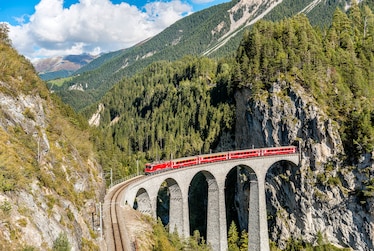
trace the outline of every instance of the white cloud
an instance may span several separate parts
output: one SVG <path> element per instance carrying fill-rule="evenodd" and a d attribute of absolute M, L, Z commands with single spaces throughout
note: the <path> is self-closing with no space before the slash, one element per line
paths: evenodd
<path fill-rule="evenodd" d="M 22 54 L 30 58 L 48 57 L 52 56 L 70 54 L 110 51 L 126 48 L 135 44 L 158 33 L 192 11 L 192 7 L 178 0 L 173 0 L 169 2 L 151 2 L 146 4 L 143 11 L 126 3 L 114 4 L 108 0 L 80 0 L 79 3 L 71 5 L 68 9 L 63 7 L 63 0 L 41 0 L 39 4 L 35 7 L 35 13 L 29 17 L 29 22 L 14 26 L 10 26 L 10 37 L 15 48 Z"/>

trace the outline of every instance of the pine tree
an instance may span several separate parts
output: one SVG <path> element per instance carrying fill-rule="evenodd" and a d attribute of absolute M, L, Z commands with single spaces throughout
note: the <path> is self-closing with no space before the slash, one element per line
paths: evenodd
<path fill-rule="evenodd" d="M 239 244 L 240 248 L 240 251 L 248 251 L 248 234 L 246 230 L 243 230 L 241 233 Z"/>
<path fill-rule="evenodd" d="M 230 226 L 228 234 L 228 251 L 239 251 L 239 247 L 238 246 L 239 242 L 239 238 L 236 224 L 235 224 L 233 220 L 230 225 Z"/>

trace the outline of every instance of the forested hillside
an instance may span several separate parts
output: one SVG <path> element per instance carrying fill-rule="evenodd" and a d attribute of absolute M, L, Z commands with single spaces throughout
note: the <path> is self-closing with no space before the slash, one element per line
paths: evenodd
<path fill-rule="evenodd" d="M 106 60 L 106 54 L 80 70 L 77 77 L 71 80 L 67 81 L 61 89 L 54 87 L 54 90 L 62 97 L 63 101 L 73 106 L 76 110 L 80 110 L 97 101 L 116 83 L 126 76 L 131 76 L 153 62 L 161 60 L 173 61 L 179 59 L 185 55 L 198 55 L 218 39 L 223 33 L 228 31 L 229 26 L 226 25 L 219 33 L 212 34 L 211 30 L 221 22 L 228 22 L 229 18 L 227 11 L 236 1 L 218 5 L 186 17 L 166 29 L 158 35 L 144 42 L 122 51 L 118 53 L 109 53 L 110 60 Z M 81 91 L 69 90 L 69 86 L 80 85 L 85 87 L 83 92 Z M 104 56 L 105 60 L 101 60 Z"/>
<path fill-rule="evenodd" d="M 153 62 L 160 60 L 172 61 L 182 58 L 185 54 L 197 56 L 206 55 L 215 59 L 232 56 L 239 45 L 245 29 L 250 28 L 252 21 L 262 17 L 267 20 L 278 21 L 285 17 L 289 17 L 301 12 L 305 13 L 310 19 L 312 24 L 327 28 L 331 23 L 333 12 L 337 7 L 341 8 L 345 7 L 347 1 L 343 0 L 335 1 L 297 1 L 285 0 L 280 2 L 272 0 L 262 1 L 234 0 L 230 2 L 211 7 L 186 17 L 172 25 L 156 36 L 125 50 L 107 54 L 95 60 L 85 67 L 78 71 L 75 78 L 67 80 L 61 88 L 54 85 L 53 90 L 61 96 L 64 102 L 68 103 L 75 109 L 79 111 L 91 104 L 96 102 L 116 83 L 124 77 L 130 77 L 134 74 Z M 82 86 L 82 90 L 75 90 L 74 86 Z M 373 2 L 368 0 L 364 2 Z"/>
<path fill-rule="evenodd" d="M 223 62 L 218 63 L 208 58 L 185 57 L 181 60 L 173 63 L 162 61 L 152 64 L 140 73 L 129 79 L 125 79 L 115 86 L 111 90 L 101 101 L 105 108 L 101 113 L 100 128 L 103 133 L 100 148 L 108 153 L 102 160 L 106 167 L 115 169 L 117 175 L 125 175 L 135 171 L 136 159 L 140 159 L 143 168 L 146 160 L 157 160 L 209 152 L 211 148 L 216 148 L 219 143 L 219 139 L 222 133 L 231 131 L 233 125 L 234 113 L 233 101 L 229 94 L 227 84 L 230 77 L 230 69 L 228 64 Z M 95 112 L 97 106 L 93 106 L 87 113 L 91 114 Z M 118 170 L 117 166 L 122 166 L 122 170 Z M 115 162 L 117 156 L 119 163 Z"/>
<path fill-rule="evenodd" d="M 275 7 L 269 14 L 264 17 L 264 20 L 273 21 L 278 21 L 284 18 L 288 18 L 302 13 L 306 15 L 313 26 L 323 27 L 326 28 L 330 26 L 332 19 L 333 14 L 337 8 L 345 11 L 345 7 L 351 2 L 343 1 L 301 1 L 283 0 L 281 4 Z M 370 2 L 370 0 L 364 2 Z"/>

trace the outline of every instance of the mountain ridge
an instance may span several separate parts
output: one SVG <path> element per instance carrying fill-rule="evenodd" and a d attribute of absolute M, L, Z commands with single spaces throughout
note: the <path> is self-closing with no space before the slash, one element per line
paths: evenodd
<path fill-rule="evenodd" d="M 62 87 L 54 88 L 57 94 L 62 97 L 63 101 L 69 104 L 77 110 L 81 111 L 88 106 L 95 103 L 114 85 L 124 77 L 131 76 L 138 71 L 153 62 L 160 60 L 172 61 L 180 58 L 187 54 L 194 55 L 206 55 L 213 58 L 229 57 L 235 52 L 240 43 L 241 38 L 245 30 L 258 20 L 262 19 L 279 20 L 285 17 L 294 15 L 302 11 L 313 3 L 306 14 L 318 25 L 330 25 L 333 10 L 337 7 L 345 5 L 346 1 L 322 2 L 315 1 L 297 2 L 289 0 L 276 1 L 272 0 L 263 1 L 255 0 L 241 0 L 220 4 L 192 14 L 178 21 L 155 36 L 136 46 L 108 54 L 109 59 L 102 60 L 107 56 L 100 57 L 78 71 L 73 79 L 67 80 Z M 87 86 L 79 91 L 72 91 L 71 86 Z M 320 12 L 321 9 L 325 9 L 323 16 Z"/>

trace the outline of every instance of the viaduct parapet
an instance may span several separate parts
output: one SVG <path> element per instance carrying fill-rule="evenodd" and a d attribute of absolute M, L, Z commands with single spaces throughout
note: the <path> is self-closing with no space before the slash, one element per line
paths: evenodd
<path fill-rule="evenodd" d="M 207 242 L 212 246 L 213 250 L 227 251 L 227 230 L 225 196 L 225 183 L 228 173 L 234 168 L 238 166 L 246 166 L 253 170 L 255 178 L 250 179 L 250 194 L 248 228 L 248 250 L 252 250 L 270 251 L 269 244 L 266 207 L 265 182 L 265 178 L 268 170 L 276 163 L 282 161 L 287 161 L 299 166 L 299 154 L 289 154 L 287 155 L 279 155 L 246 159 L 230 160 L 178 169 L 154 175 L 148 176 L 136 183 L 129 186 L 121 200 L 122 204 L 128 203 L 132 208 L 136 199 L 139 211 L 149 214 L 156 218 L 157 202 L 158 192 L 163 182 L 166 182 L 170 194 L 169 223 L 170 231 L 177 230 L 180 236 L 188 237 L 190 233 L 188 193 L 189 193 L 189 187 L 195 175 L 201 172 L 206 178 L 208 186 L 207 225 Z"/>

